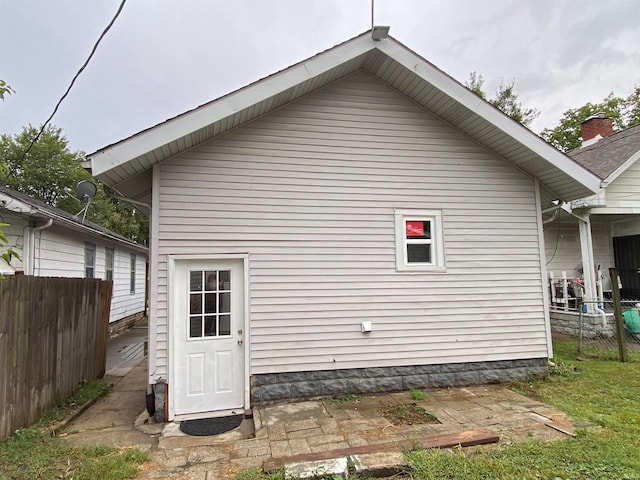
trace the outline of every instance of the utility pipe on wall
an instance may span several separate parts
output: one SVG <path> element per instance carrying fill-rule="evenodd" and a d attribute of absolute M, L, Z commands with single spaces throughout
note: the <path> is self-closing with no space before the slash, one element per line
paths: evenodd
<path fill-rule="evenodd" d="M 35 275 L 35 262 L 36 258 L 35 253 L 36 253 L 35 238 L 35 232 L 43 230 L 50 227 L 53 223 L 53 219 L 49 218 L 45 224 L 36 227 L 32 229 L 29 234 L 30 248 L 30 252 L 31 260 L 28 267 L 29 271 L 26 273 L 29 275 Z"/>

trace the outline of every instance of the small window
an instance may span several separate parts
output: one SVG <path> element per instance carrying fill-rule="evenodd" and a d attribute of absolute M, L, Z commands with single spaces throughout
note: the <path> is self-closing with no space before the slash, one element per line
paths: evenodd
<path fill-rule="evenodd" d="M 131 255 L 130 253 L 130 294 L 135 294 L 136 286 L 136 255 L 132 253 Z"/>
<path fill-rule="evenodd" d="M 421 271 L 425 270 L 436 271 L 443 271 L 445 266 L 442 219 L 442 210 L 395 210 L 396 245 L 396 266 L 398 271 Z"/>
<path fill-rule="evenodd" d="M 95 244 L 90 243 L 85 241 L 84 257 L 85 261 L 85 278 L 94 278 L 95 268 L 95 256 L 96 248 Z"/>
<path fill-rule="evenodd" d="M 114 249 L 110 248 L 105 248 L 105 280 L 113 281 L 114 256 Z"/>

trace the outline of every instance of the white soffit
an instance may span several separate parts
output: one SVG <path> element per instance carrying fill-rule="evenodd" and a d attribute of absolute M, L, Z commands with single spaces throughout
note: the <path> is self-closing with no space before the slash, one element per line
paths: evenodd
<path fill-rule="evenodd" d="M 367 72 L 498 154 L 517 167 L 535 177 L 562 200 L 570 200 L 586 196 L 598 191 L 600 184 L 599 178 L 479 97 L 442 71 L 392 38 L 379 41 L 372 40 L 368 32 L 342 44 L 186 113 L 173 118 L 89 155 L 93 174 L 109 185 L 116 186 L 149 169 L 156 164 L 272 111 L 320 88 L 359 70 Z"/>

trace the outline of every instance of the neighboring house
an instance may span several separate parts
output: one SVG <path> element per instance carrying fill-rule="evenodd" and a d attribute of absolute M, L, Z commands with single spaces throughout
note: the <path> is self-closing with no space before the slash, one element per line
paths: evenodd
<path fill-rule="evenodd" d="M 556 280 L 556 285 L 560 285 L 559 278 L 577 279 L 585 284 L 579 293 L 569 290 L 569 297 L 582 295 L 591 301 L 608 297 L 611 287 L 608 268 L 616 266 L 620 278 L 621 294 L 624 299 L 640 299 L 640 125 L 614 133 L 611 120 L 599 113 L 582 123 L 583 146 L 568 153 L 569 156 L 602 179 L 601 188 L 597 194 L 571 202 L 568 207 L 546 215 L 545 234 L 548 269 Z M 577 330 L 577 324 L 570 314 L 565 314 L 566 305 L 559 301 L 555 305 L 557 313 L 552 313 L 553 322 L 556 327 L 570 334 Z M 590 313 L 602 318 L 602 322 L 595 321 L 587 334 L 592 336 L 598 334 L 613 335 L 614 328 L 612 319 L 605 319 L 602 311 L 589 304 Z"/>
<path fill-rule="evenodd" d="M 149 382 L 154 385 L 157 412 L 166 411 L 169 420 L 238 412 L 255 402 L 326 395 L 496 382 L 545 373 L 551 346 L 541 210 L 558 201 L 569 201 L 597 192 L 599 179 L 394 39 L 373 40 L 369 32 L 257 82 L 89 155 L 94 175 L 120 193 L 151 205 Z"/>
<path fill-rule="evenodd" d="M 145 314 L 147 248 L 89 221 L 83 221 L 62 210 L 50 206 L 29 196 L 0 185 L 0 222 L 10 224 L 2 228 L 11 246 L 19 253 L 21 259 L 13 259 L 10 266 L 4 265 L 5 273 L 53 277 L 87 277 L 113 280 L 113 292 L 110 317 L 110 330 L 114 331 L 129 325 Z"/>

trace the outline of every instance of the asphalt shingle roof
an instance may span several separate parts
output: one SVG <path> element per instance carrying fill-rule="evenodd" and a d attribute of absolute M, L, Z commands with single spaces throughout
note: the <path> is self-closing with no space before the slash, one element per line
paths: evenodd
<path fill-rule="evenodd" d="M 137 243 L 132 240 L 114 232 L 86 219 L 82 220 L 65 211 L 49 205 L 40 200 L 8 187 L 0 185 L 0 192 L 10 196 L 17 200 L 26 204 L 40 212 L 39 216 L 48 217 L 52 215 L 56 217 L 60 217 L 70 223 L 76 224 L 88 232 L 100 235 L 106 235 L 116 240 L 142 249 L 146 249 L 146 247 Z"/>
<path fill-rule="evenodd" d="M 610 175 L 633 155 L 640 150 L 640 124 L 615 133 L 593 144 L 586 147 L 581 147 L 568 152 L 568 155 L 577 162 L 594 173 L 602 179 L 606 179 Z"/>

